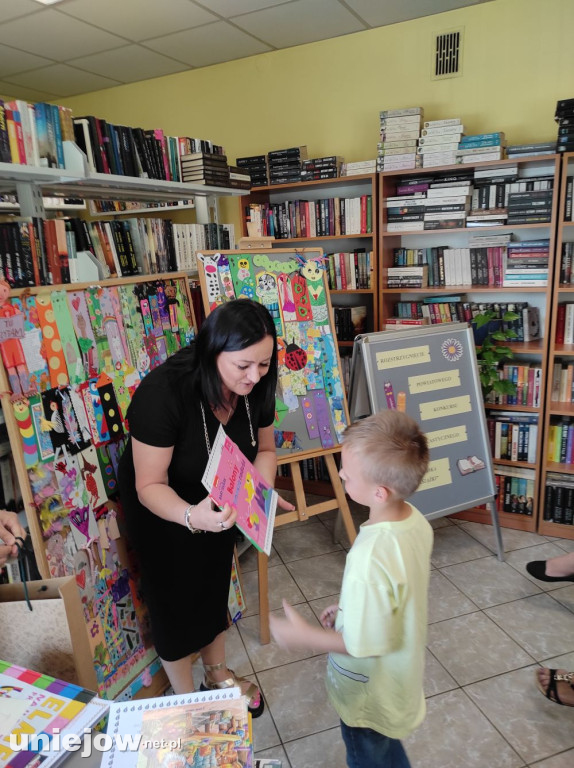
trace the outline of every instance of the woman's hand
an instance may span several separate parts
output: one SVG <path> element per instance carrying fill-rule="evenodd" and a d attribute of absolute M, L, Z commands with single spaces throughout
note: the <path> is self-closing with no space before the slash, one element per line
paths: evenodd
<path fill-rule="evenodd" d="M 16 537 L 26 538 L 27 534 L 25 530 L 20 523 L 16 513 L 4 510 L 0 510 L 0 541 L 4 542 L 0 546 L 0 567 L 4 566 L 7 560 L 18 555 L 18 549 Z"/>
<path fill-rule="evenodd" d="M 290 502 L 285 499 L 283 499 L 278 493 L 278 499 L 277 503 L 278 507 L 286 511 L 292 511 L 296 509 L 294 505 Z"/>
<path fill-rule="evenodd" d="M 212 532 L 221 532 L 232 527 L 235 523 L 238 512 L 227 503 L 220 512 L 214 509 L 211 498 L 207 497 L 192 508 L 189 517 L 192 526 L 197 529 Z"/>

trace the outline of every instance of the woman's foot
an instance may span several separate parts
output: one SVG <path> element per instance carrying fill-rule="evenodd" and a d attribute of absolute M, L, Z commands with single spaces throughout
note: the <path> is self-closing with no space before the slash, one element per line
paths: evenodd
<path fill-rule="evenodd" d="M 542 667 L 536 670 L 536 681 L 537 687 L 550 701 L 567 706 L 574 706 L 574 674 L 565 670 Z"/>
<path fill-rule="evenodd" d="M 527 563 L 526 568 L 529 574 L 539 580 L 548 582 L 567 581 L 574 581 L 574 553 L 570 553 L 543 561 L 534 561 Z"/>
<path fill-rule="evenodd" d="M 241 689 L 242 694 L 246 696 L 248 700 L 248 708 L 253 718 L 259 717 L 264 712 L 264 700 L 257 686 L 245 678 L 237 675 L 222 663 L 211 665 L 204 663 L 205 676 L 204 681 L 201 686 L 201 690 L 209 690 L 220 689 L 237 686 Z"/>

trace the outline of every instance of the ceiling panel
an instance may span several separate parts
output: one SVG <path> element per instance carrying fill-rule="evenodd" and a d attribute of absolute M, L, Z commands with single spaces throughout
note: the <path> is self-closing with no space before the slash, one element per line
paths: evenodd
<path fill-rule="evenodd" d="M 121 84 L 120 81 L 85 72 L 64 64 L 54 64 L 52 66 L 5 78 L 7 82 L 32 88 L 38 88 L 52 91 L 57 96 L 71 96 L 91 91 L 99 90 Z"/>
<path fill-rule="evenodd" d="M 194 67 L 200 67 L 254 55 L 271 50 L 269 46 L 257 40 L 223 21 L 195 29 L 183 31 L 175 34 L 153 40 L 146 41 L 146 46 L 185 62 Z"/>
<path fill-rule="evenodd" d="M 116 47 L 125 44 L 125 40 L 53 10 L 47 9 L 31 16 L 0 24 L 0 42 L 57 61 L 64 61 L 69 58 L 85 55 Z"/>
<path fill-rule="evenodd" d="M 0 80 L 8 75 L 41 67 L 41 66 L 54 64 L 51 60 L 41 57 L 0 44 Z"/>
<path fill-rule="evenodd" d="M 180 72 L 189 68 L 186 64 L 166 57 L 161 54 L 138 45 L 133 44 L 111 51 L 78 58 L 68 63 L 75 67 L 106 77 L 114 79 L 119 79 L 123 82 L 134 82 Z"/>
<path fill-rule="evenodd" d="M 230 18 L 237 15 L 243 14 L 292 1 L 293 0 L 194 0 L 211 11 L 220 15 L 225 18 Z"/>
<path fill-rule="evenodd" d="M 278 48 L 293 46 L 334 37 L 363 30 L 367 27 L 342 5 L 331 0 L 296 0 L 294 2 L 274 7 L 233 18 L 233 23 L 257 37 Z"/>
<path fill-rule="evenodd" d="M 58 7 L 62 14 L 68 14 L 76 18 L 122 36 L 135 42 L 216 21 L 217 17 L 189 0 L 157 0 L 145 3 L 145 11 L 142 13 L 142 0 L 69 0 Z"/>
<path fill-rule="evenodd" d="M 43 6 L 32 0 L 1 0 L 0 5 L 0 22 L 4 22 L 16 18 L 40 11 Z"/>
<path fill-rule="evenodd" d="M 57 97 L 55 93 L 35 88 L 28 88 L 20 85 L 16 85 L 0 81 L 0 92 L 5 100 L 18 99 L 23 99 L 30 102 L 45 101 L 50 101 Z"/>
<path fill-rule="evenodd" d="M 392 24 L 404 21 L 449 11 L 458 8 L 478 4 L 490 0 L 345 0 L 346 4 L 371 26 L 375 27 Z"/>

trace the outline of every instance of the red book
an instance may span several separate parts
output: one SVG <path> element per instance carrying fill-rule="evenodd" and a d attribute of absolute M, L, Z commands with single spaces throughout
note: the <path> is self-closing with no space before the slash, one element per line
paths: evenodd
<path fill-rule="evenodd" d="M 44 234 L 44 239 L 48 271 L 48 283 L 53 285 L 62 283 L 62 278 L 59 260 L 57 241 L 55 226 L 55 220 L 43 220 Z"/>
<path fill-rule="evenodd" d="M 39 262 L 39 257 L 37 249 L 36 233 L 32 222 L 28 222 L 27 225 L 29 232 L 31 254 L 33 267 L 34 283 L 37 287 L 41 285 Z"/>
<path fill-rule="evenodd" d="M 557 316 L 555 338 L 555 344 L 563 344 L 565 336 L 565 327 L 566 305 L 562 303 L 558 305 L 557 312 Z"/>
<path fill-rule="evenodd" d="M 347 290 L 347 277 L 345 261 L 344 253 L 339 253 L 340 268 L 341 278 L 341 286 L 342 290 Z"/>
<path fill-rule="evenodd" d="M 360 211 L 361 215 L 360 228 L 360 234 L 367 233 L 367 196 L 363 195 L 360 199 Z"/>

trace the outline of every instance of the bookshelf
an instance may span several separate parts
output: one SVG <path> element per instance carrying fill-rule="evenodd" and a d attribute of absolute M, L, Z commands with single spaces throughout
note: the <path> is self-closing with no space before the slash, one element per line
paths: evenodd
<path fill-rule="evenodd" d="M 317 201 L 370 196 L 372 209 L 370 232 L 360 232 L 360 227 L 356 228 L 353 234 L 322 234 L 317 236 L 279 237 L 275 234 L 276 239 L 272 244 L 277 247 L 293 246 L 297 248 L 320 247 L 325 254 L 351 253 L 362 249 L 371 253 L 370 266 L 370 287 L 365 288 L 351 287 L 350 280 L 345 288 L 330 288 L 331 300 L 334 310 L 363 306 L 367 307 L 366 332 L 378 328 L 379 312 L 377 292 L 377 229 L 378 225 L 377 206 L 377 174 L 365 174 L 289 184 L 281 184 L 254 188 L 240 202 L 240 215 L 243 236 L 248 236 L 246 209 L 251 205 L 275 206 L 280 204 L 287 218 L 292 211 L 292 216 L 289 224 L 294 232 L 309 232 L 308 223 L 301 224 L 301 217 L 295 206 L 302 202 L 313 204 Z M 352 347 L 352 334 L 350 339 L 338 342 L 342 358 L 349 357 Z M 328 231 L 339 231 L 340 227 L 333 225 Z"/>
<path fill-rule="evenodd" d="M 572 219 L 571 188 L 574 175 L 574 153 L 564 153 L 561 159 L 561 174 L 556 233 L 556 263 L 552 292 L 553 298 L 549 336 L 546 405 L 544 417 L 544 437 L 542 449 L 541 478 L 539 494 L 539 534 L 574 539 L 574 525 L 559 520 L 569 520 L 565 505 L 573 500 L 567 498 L 569 481 L 574 485 L 574 464 L 556 460 L 557 456 L 551 442 L 551 431 L 557 426 L 574 421 L 574 405 L 567 370 L 574 365 L 574 344 L 568 342 L 566 323 L 567 304 L 574 304 L 574 284 L 566 270 L 571 271 L 571 267 L 564 263 L 564 250 L 571 261 L 571 251 L 574 247 L 574 223 Z M 566 485 L 561 486 L 557 478 L 555 486 L 553 478 L 558 473 Z M 567 372 L 560 374 L 561 383 L 556 374 L 561 367 Z M 565 488 L 557 497 L 557 487 Z M 547 500 L 545 495 L 549 492 L 552 496 Z M 548 491 L 548 485 L 553 489 Z"/>
<path fill-rule="evenodd" d="M 499 510 L 501 526 L 533 532 L 539 529 L 541 498 L 544 482 L 542 425 L 544 420 L 549 365 L 547 353 L 552 336 L 551 323 L 552 290 L 554 277 L 554 264 L 558 263 L 556 233 L 558 211 L 560 168 L 561 161 L 558 154 L 433 168 L 423 168 L 379 173 L 379 203 L 378 244 L 379 262 L 378 278 L 379 308 L 379 328 L 384 329 L 388 318 L 396 315 L 395 306 L 398 301 L 417 303 L 431 296 L 440 301 L 441 296 L 461 295 L 461 302 L 475 303 L 514 304 L 521 302 L 537 307 L 540 313 L 541 338 L 528 342 L 513 342 L 508 344 L 514 353 L 513 365 L 541 368 L 539 405 L 485 405 L 488 417 L 495 419 L 500 412 L 525 415 L 540 426 L 535 450 L 530 452 L 530 461 L 514 461 L 507 459 L 494 459 L 495 472 L 502 475 L 506 467 L 532 471 L 534 476 L 533 511 L 531 515 Z M 397 188 L 408 178 L 430 178 L 469 171 L 508 173 L 513 166 L 517 167 L 518 181 L 540 176 L 551 176 L 553 181 L 552 211 L 548 222 L 472 227 L 465 226 L 451 229 L 418 230 L 405 227 L 403 231 L 387 231 L 387 199 L 397 195 Z M 549 238 L 548 278 L 546 286 L 499 287 L 496 280 L 488 280 L 489 285 L 477 285 L 477 281 L 466 278 L 463 283 L 420 288 L 389 288 L 387 283 L 388 269 L 393 266 L 395 248 L 413 249 L 446 247 L 450 249 L 467 248 L 473 235 L 510 233 L 514 242 Z M 477 508 L 456 515 L 467 520 L 484 523 L 489 522 L 489 511 Z M 570 227 L 571 239 L 574 240 L 574 227 Z M 570 353 L 574 360 L 574 344 Z"/>

